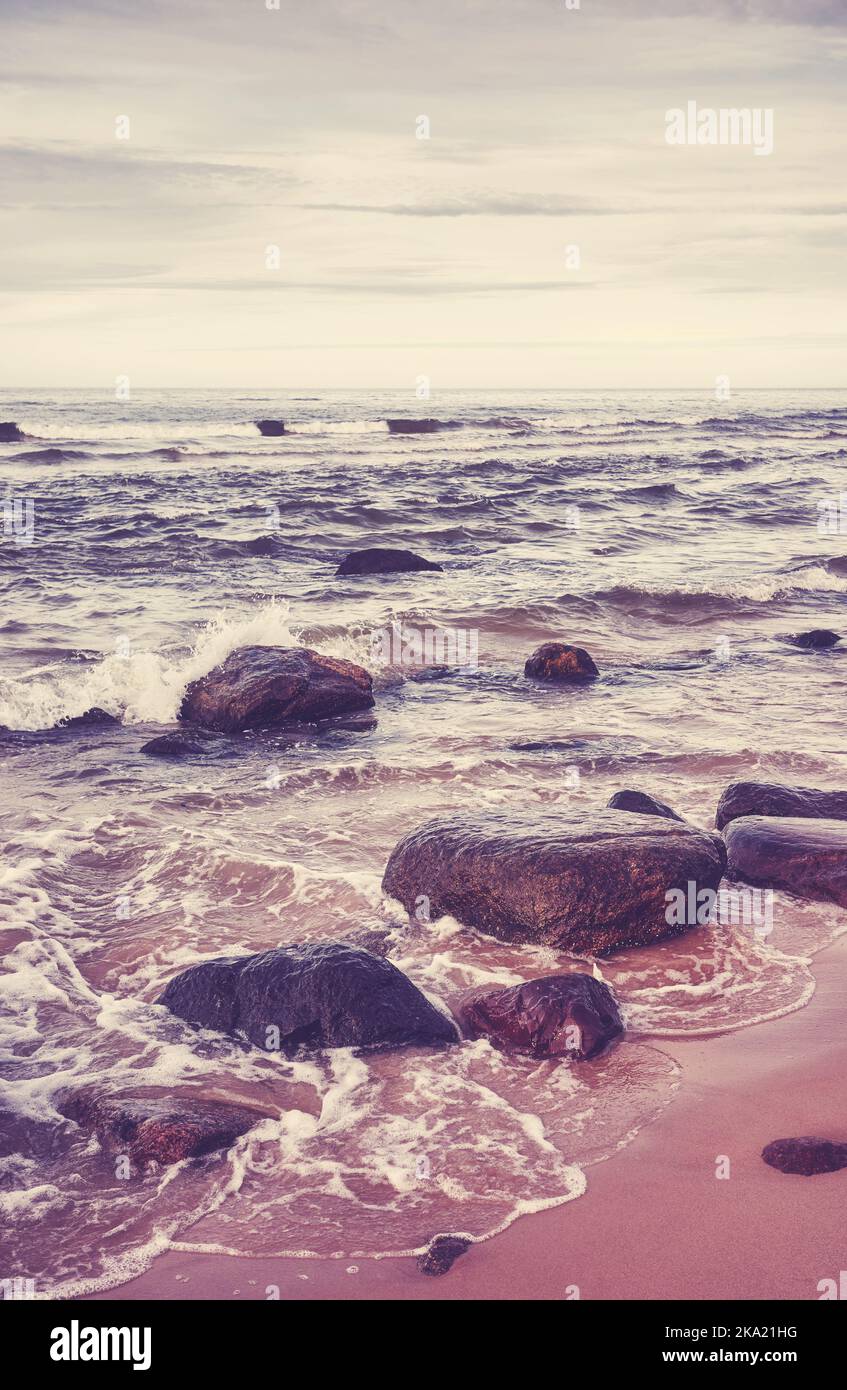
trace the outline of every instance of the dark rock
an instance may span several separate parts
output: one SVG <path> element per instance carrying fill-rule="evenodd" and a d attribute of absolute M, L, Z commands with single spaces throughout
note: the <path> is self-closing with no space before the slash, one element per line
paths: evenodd
<path fill-rule="evenodd" d="M 538 647 L 525 664 L 524 672 L 527 677 L 546 681 L 568 683 L 589 680 L 599 675 L 598 669 L 589 654 L 583 649 L 558 642 L 549 642 Z"/>
<path fill-rule="evenodd" d="M 680 816 L 667 804 L 645 793 L 630 789 L 624 789 L 612 795 L 607 805 L 607 809 L 612 809 L 632 812 L 675 820 L 684 823 L 684 818 Z"/>
<path fill-rule="evenodd" d="M 107 1096 L 84 1090 L 69 1097 L 61 1105 L 62 1113 L 88 1131 L 94 1132 L 102 1148 L 112 1154 L 126 1154 L 133 1166 L 142 1167 L 151 1161 L 169 1164 L 231 1147 L 235 1140 L 264 1118 L 266 1113 L 243 1105 L 199 1099 L 177 1092 L 165 1098 L 145 1098 L 128 1095 Z"/>
<path fill-rule="evenodd" d="M 431 418 L 422 419 L 387 419 L 387 424 L 390 434 L 416 434 L 437 432 L 443 430 L 460 428 L 460 422 L 454 421 L 441 421 Z"/>
<path fill-rule="evenodd" d="M 349 553 L 339 565 L 336 571 L 336 576 L 352 576 L 406 572 L 429 571 L 442 572 L 442 566 L 421 557 L 408 550 L 396 549 L 373 548 Z"/>
<path fill-rule="evenodd" d="M 762 1151 L 762 1157 L 766 1163 L 784 1173 L 808 1176 L 837 1171 L 847 1167 L 847 1143 L 812 1137 L 804 1137 L 780 1139 L 769 1143 Z"/>
<path fill-rule="evenodd" d="M 472 1241 L 460 1236 L 441 1234 L 433 1238 L 426 1249 L 417 1259 L 418 1270 L 423 1274 L 429 1276 L 439 1276 L 447 1273 L 455 1262 L 457 1258 L 470 1248 Z"/>
<path fill-rule="evenodd" d="M 734 819 L 750 816 L 783 817 L 847 820 L 847 791 L 828 791 L 751 781 L 731 783 L 721 795 L 716 812 L 715 824 L 719 830 Z"/>
<path fill-rule="evenodd" d="M 829 648 L 838 643 L 841 639 L 839 635 L 830 630 L 822 629 L 817 629 L 789 635 L 783 640 L 792 645 L 804 649 L 817 650 Z"/>
<path fill-rule="evenodd" d="M 826 561 L 826 569 L 830 572 L 838 574 L 847 574 L 847 556 L 841 556 L 837 557 L 832 557 Z"/>
<path fill-rule="evenodd" d="M 565 1056 L 578 1062 L 596 1056 L 624 1032 L 624 1025 L 613 994 L 606 984 L 585 973 L 576 973 L 534 979 L 510 988 L 476 993 L 463 1003 L 459 1019 L 469 1036 L 485 1036 L 497 1047 L 505 1051 L 532 1055 L 540 1059 Z"/>
<path fill-rule="evenodd" d="M 728 859 L 727 876 L 754 885 L 782 889 L 800 897 L 847 906 L 847 824 L 843 820 L 750 816 L 732 820 L 725 831 Z"/>
<path fill-rule="evenodd" d="M 207 749 L 202 743 L 191 739 L 180 733 L 170 733 L 158 737 L 145 743 L 140 749 L 141 753 L 154 757 L 177 758 L 204 753 Z"/>
<path fill-rule="evenodd" d="M 113 726 L 121 724 L 121 720 L 98 707 L 92 707 L 79 716 L 63 717 L 53 727 L 57 729 L 74 729 L 100 725 Z"/>
<path fill-rule="evenodd" d="M 495 811 L 428 822 L 402 839 L 391 854 L 383 880 L 383 891 L 401 902 L 411 916 L 422 895 L 428 899 L 430 920 L 448 914 L 501 940 L 542 944 L 573 952 L 598 955 L 680 934 L 685 929 L 669 910 L 669 893 L 718 889 L 727 855 L 721 837 L 686 824 L 654 817 L 609 810 L 583 814 L 541 808 L 526 812 Z"/>
<path fill-rule="evenodd" d="M 332 658 L 307 649 L 254 646 L 234 650 L 223 663 L 186 688 L 178 718 L 223 733 L 273 727 L 288 723 L 310 723 L 374 706 L 371 675 L 361 667 L 349 661 Z"/>
<path fill-rule="evenodd" d="M 284 947 L 251 956 L 222 957 L 190 967 L 171 981 L 158 1001 L 188 1022 L 234 1034 L 243 1033 L 253 1045 L 293 1055 L 299 1048 L 315 1049 L 336 1047 L 449 1043 L 457 1041 L 457 1028 L 392 963 L 343 942 Z"/>
<path fill-rule="evenodd" d="M 276 437 L 284 435 L 286 431 L 284 422 L 280 420 L 267 420 L 259 420 L 255 422 L 260 432 L 263 436 Z"/>
<path fill-rule="evenodd" d="M 15 422 L 0 422 L 0 442 L 19 442 L 25 440 L 26 437 Z"/>

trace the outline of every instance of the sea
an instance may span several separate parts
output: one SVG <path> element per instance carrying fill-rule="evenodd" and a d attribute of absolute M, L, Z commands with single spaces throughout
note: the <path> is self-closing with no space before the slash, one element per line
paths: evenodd
<path fill-rule="evenodd" d="M 494 810 L 593 812 L 623 787 L 653 793 L 700 827 L 710 827 L 722 789 L 742 778 L 843 788 L 847 643 L 809 652 L 785 639 L 814 627 L 844 631 L 847 587 L 847 394 L 837 390 L 709 391 L 442 391 L 423 401 L 407 391 L 135 390 L 127 401 L 99 391 L 2 391 L 0 420 L 17 423 L 23 438 L 1 445 L 0 618 L 0 926 L 0 1278 L 24 1279 L 37 1297 L 66 1297 L 125 1284 L 168 1249 L 349 1260 L 406 1256 L 440 1232 L 490 1239 L 515 1220 L 581 1198 L 592 1172 L 672 1103 L 682 1081 L 671 1049 L 680 1039 L 709 1038 L 802 1008 L 814 990 L 814 956 L 845 929 L 840 909 L 774 894 L 766 912 L 734 912 L 664 943 L 595 961 L 496 941 L 450 919 L 414 921 L 380 889 L 387 857 L 401 836 L 435 815 Z M 438 1003 L 454 1008 L 467 991 L 575 969 L 597 973 L 616 992 L 628 1029 L 622 1042 L 595 1061 L 573 1064 L 504 1056 L 485 1040 L 367 1055 L 341 1049 L 291 1060 L 185 1024 L 155 1002 L 169 978 L 199 960 L 380 931 L 392 961 Z M 143 744 L 175 728 L 184 687 L 242 645 L 301 646 L 361 663 L 374 675 L 374 711 L 333 725 L 235 736 L 181 760 L 147 756 Z M 185 1094 L 254 1103 L 266 1116 L 227 1153 L 130 1176 L 58 1107 L 81 1088 L 169 1097 Z M 585 647 L 601 677 L 576 689 L 526 679 L 525 659 L 548 639 Z M 442 570 L 342 578 L 335 571 L 346 553 L 367 547 L 408 548 Z M 121 722 L 55 727 L 95 706 Z M 394 433 L 388 420 L 434 420 L 427 433 Z M 284 420 L 284 435 L 262 436 L 257 419 Z"/>

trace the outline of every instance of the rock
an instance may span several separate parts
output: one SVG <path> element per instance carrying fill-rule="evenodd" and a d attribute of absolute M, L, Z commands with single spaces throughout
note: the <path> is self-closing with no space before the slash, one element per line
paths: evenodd
<path fill-rule="evenodd" d="M 733 819 L 750 816 L 809 818 L 847 820 L 847 791 L 828 791 L 751 781 L 731 783 L 723 792 L 718 803 L 715 820 L 716 828 L 721 829 Z"/>
<path fill-rule="evenodd" d="M 655 816 L 678 821 L 684 823 L 684 818 L 680 816 L 667 804 L 645 793 L 630 789 L 623 789 L 612 796 L 607 804 L 607 808 Z"/>
<path fill-rule="evenodd" d="M 847 1167 L 847 1143 L 812 1137 L 805 1137 L 780 1139 L 769 1143 L 762 1151 L 762 1157 L 766 1163 L 782 1172 L 807 1176 L 836 1171 Z"/>
<path fill-rule="evenodd" d="M 100 725 L 113 726 L 120 725 L 121 720 L 98 707 L 92 707 L 80 715 L 71 717 L 65 716 L 54 725 L 54 729 L 74 729 Z"/>
<path fill-rule="evenodd" d="M 598 669 L 589 654 L 583 649 L 558 642 L 549 642 L 538 647 L 525 664 L 524 672 L 527 677 L 554 682 L 566 683 L 587 681 L 599 675 Z"/>
<path fill-rule="evenodd" d="M 841 640 L 839 635 L 830 630 L 822 629 L 815 629 L 809 631 L 786 636 L 784 640 L 788 643 L 799 648 L 815 650 L 830 648 Z"/>
<path fill-rule="evenodd" d="M 427 899 L 430 920 L 448 914 L 501 940 L 542 944 L 572 952 L 598 955 L 680 934 L 684 929 L 668 906 L 670 891 L 717 890 L 727 854 L 719 836 L 683 823 L 621 811 L 581 813 L 541 808 L 526 812 L 494 811 L 429 821 L 399 841 L 388 862 L 382 888 L 412 915 L 422 898 Z"/>
<path fill-rule="evenodd" d="M 61 1112 L 88 1131 L 94 1132 L 102 1148 L 110 1154 L 126 1154 L 133 1166 L 141 1168 L 151 1161 L 169 1164 L 228 1148 L 243 1134 L 265 1117 L 263 1112 L 238 1104 L 198 1099 L 185 1093 L 176 1092 L 165 1098 L 146 1098 L 120 1094 L 110 1097 L 85 1090 L 67 1098 L 61 1104 Z"/>
<path fill-rule="evenodd" d="M 24 441 L 26 437 L 15 422 L 0 422 L 0 442 L 17 442 Z"/>
<path fill-rule="evenodd" d="M 361 667 L 349 661 L 332 658 L 307 649 L 252 646 L 233 651 L 223 663 L 187 687 L 178 716 L 181 720 L 224 733 L 271 727 L 294 722 L 309 723 L 374 706 L 371 675 Z"/>
<path fill-rule="evenodd" d="M 750 816 L 732 820 L 725 831 L 728 859 L 727 876 L 754 885 L 782 889 L 800 897 L 847 906 L 847 824 L 843 820 Z"/>
<path fill-rule="evenodd" d="M 444 1234 L 439 1234 L 432 1239 L 424 1252 L 416 1258 L 417 1268 L 423 1274 L 429 1276 L 439 1276 L 447 1273 L 460 1255 L 470 1248 L 472 1241 L 463 1237 Z"/>
<path fill-rule="evenodd" d="M 437 432 L 443 430 L 460 428 L 460 422 L 454 421 L 441 421 L 431 418 L 422 419 L 387 419 L 387 424 L 390 434 L 416 434 Z"/>
<path fill-rule="evenodd" d="M 256 421 L 256 425 L 260 432 L 263 436 L 276 437 L 286 434 L 284 421 L 265 419 Z"/>
<path fill-rule="evenodd" d="M 462 1004 L 460 1021 L 470 1037 L 485 1036 L 502 1051 L 529 1054 L 540 1059 L 565 1056 L 577 1062 L 596 1056 L 624 1032 L 624 1026 L 614 996 L 606 984 L 585 973 L 576 973 L 538 978 L 510 988 L 477 993 Z"/>
<path fill-rule="evenodd" d="M 353 576 L 405 572 L 428 571 L 442 572 L 442 566 L 421 557 L 408 550 L 375 548 L 349 553 L 341 562 L 336 571 L 336 576 Z"/>
<path fill-rule="evenodd" d="M 149 756 L 168 758 L 178 758 L 205 753 L 206 749 L 202 743 L 190 739 L 183 734 L 177 732 L 163 735 L 149 741 L 141 747 L 140 752 Z"/>
<path fill-rule="evenodd" d="M 343 942 L 280 947 L 253 956 L 223 957 L 197 964 L 172 979 L 158 1001 L 186 1021 L 232 1034 L 242 1033 L 256 1046 L 292 1055 L 300 1048 L 364 1047 L 381 1045 L 440 1044 L 457 1041 L 457 1029 L 452 1020 L 433 1006 L 391 962 Z"/>

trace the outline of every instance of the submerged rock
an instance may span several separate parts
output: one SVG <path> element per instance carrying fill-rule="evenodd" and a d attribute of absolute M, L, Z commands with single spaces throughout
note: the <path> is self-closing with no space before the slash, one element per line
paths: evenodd
<path fill-rule="evenodd" d="M 66 1099 L 61 1106 L 62 1113 L 85 1129 L 94 1132 L 102 1148 L 110 1154 L 126 1154 L 133 1166 L 142 1167 L 151 1161 L 169 1164 L 231 1147 L 235 1140 L 264 1118 L 266 1113 L 243 1105 L 201 1099 L 177 1092 L 165 1098 L 151 1098 L 128 1095 L 105 1096 L 90 1092 L 81 1092 Z"/>
<path fill-rule="evenodd" d="M 41 1119 L 0 1106 L 0 1158 L 15 1155 L 41 1159 L 54 1157 L 67 1149 L 70 1142 L 68 1126 L 61 1121 Z"/>
<path fill-rule="evenodd" d="M 804 1137 L 780 1139 L 769 1143 L 762 1151 L 762 1157 L 766 1163 L 784 1173 L 808 1176 L 837 1171 L 847 1167 L 847 1143 L 812 1137 Z"/>
<path fill-rule="evenodd" d="M 93 707 L 77 716 L 66 716 L 62 718 L 54 725 L 54 729 L 74 729 L 100 725 L 113 726 L 121 724 L 121 720 L 98 707 Z"/>
<path fill-rule="evenodd" d="M 149 741 L 141 747 L 140 752 L 149 756 L 167 758 L 179 758 L 193 755 L 202 754 L 207 751 L 207 746 L 200 742 L 189 738 L 183 734 L 176 732 L 160 736 Z"/>
<path fill-rule="evenodd" d="M 524 670 L 525 675 L 535 679 L 561 683 L 580 682 L 592 679 L 600 674 L 591 656 L 584 649 L 559 642 L 549 642 L 539 646 L 526 662 Z"/>
<path fill-rule="evenodd" d="M 426 1249 L 417 1259 L 417 1267 L 422 1274 L 429 1276 L 440 1276 L 448 1272 L 458 1257 L 468 1250 L 473 1242 L 465 1237 L 441 1234 L 433 1238 Z"/>
<path fill-rule="evenodd" d="M 158 1001 L 188 1022 L 233 1034 L 244 1034 L 253 1045 L 291 1055 L 301 1048 L 365 1047 L 381 1045 L 440 1044 L 457 1042 L 457 1027 L 439 1010 L 389 961 L 341 941 L 279 948 L 251 956 L 223 957 L 197 964 L 172 979 Z"/>
<path fill-rule="evenodd" d="M 784 817 L 847 820 L 847 791 L 826 791 L 810 788 L 751 781 L 731 783 L 723 792 L 718 803 L 715 820 L 716 827 L 721 830 L 732 820 L 749 816 Z"/>
<path fill-rule="evenodd" d="M 422 571 L 431 571 L 442 572 L 442 566 L 427 560 L 407 550 L 397 549 L 372 548 L 349 553 L 339 565 L 336 571 L 336 576 L 351 576 Z"/>
<path fill-rule="evenodd" d="M 608 985 L 583 972 L 538 978 L 509 988 L 478 993 L 463 1003 L 459 1019 L 470 1036 L 486 1036 L 495 1046 L 505 1051 L 532 1055 L 539 1058 L 566 1057 L 579 1062 L 596 1056 L 624 1032 L 624 1025 L 613 994 Z"/>
<path fill-rule="evenodd" d="M 844 820 L 751 816 L 731 820 L 725 831 L 728 859 L 727 876 L 755 885 L 783 889 L 797 896 L 847 906 L 847 824 Z"/>
<path fill-rule="evenodd" d="M 678 821 L 684 823 L 684 818 L 680 816 L 667 804 L 643 792 L 630 789 L 623 789 L 613 794 L 606 808 L 655 816 Z"/>
<path fill-rule="evenodd" d="M 676 821 L 618 811 L 581 813 L 539 809 L 525 812 L 494 811 L 429 821 L 402 839 L 391 854 L 383 880 L 383 889 L 412 915 L 423 897 L 431 920 L 447 914 L 500 940 L 542 944 L 568 951 L 597 955 L 678 935 L 696 922 L 680 923 L 670 907 L 670 895 L 717 889 L 726 861 L 726 849 L 719 836 Z"/>
<path fill-rule="evenodd" d="M 276 437 L 286 434 L 284 421 L 265 419 L 256 421 L 256 425 L 260 432 L 264 436 Z"/>
<path fill-rule="evenodd" d="M 433 418 L 411 419 L 390 418 L 385 421 L 391 434 L 416 434 L 437 432 L 443 430 L 455 429 L 460 427 L 460 422 L 448 421 L 441 421 Z"/>
<path fill-rule="evenodd" d="M 831 630 L 821 629 L 815 629 L 809 631 L 786 636 L 784 640 L 791 645 L 804 649 L 817 650 L 830 648 L 841 640 L 840 636 Z"/>
<path fill-rule="evenodd" d="M 0 422 L 0 442 L 17 442 L 24 441 L 26 437 L 15 422 L 10 422 Z"/>
<path fill-rule="evenodd" d="M 374 706 L 371 675 L 360 666 L 307 649 L 252 646 L 234 650 L 223 663 L 187 687 L 178 715 L 181 720 L 224 733 L 273 727 L 289 723 L 310 723 Z"/>

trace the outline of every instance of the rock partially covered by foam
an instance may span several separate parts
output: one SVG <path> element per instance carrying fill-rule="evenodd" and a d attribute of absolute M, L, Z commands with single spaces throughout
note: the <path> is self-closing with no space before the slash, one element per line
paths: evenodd
<path fill-rule="evenodd" d="M 539 943 L 567 951 L 599 955 L 676 935 L 697 924 L 673 906 L 683 899 L 692 903 L 703 890 L 717 890 L 727 858 L 722 838 L 684 823 L 627 812 L 606 810 L 590 813 L 539 809 L 513 812 L 494 811 L 431 820 L 404 837 L 393 850 L 383 880 L 383 890 L 413 914 L 425 900 L 430 918 L 449 915 L 503 941 Z"/>
<path fill-rule="evenodd" d="M 721 829 L 733 820 L 749 816 L 784 817 L 847 820 L 847 791 L 827 791 L 804 787 L 750 781 L 732 783 L 723 791 L 718 804 L 715 820 L 716 828 Z"/>
<path fill-rule="evenodd" d="M 286 433 L 284 421 L 280 420 L 264 419 L 255 422 L 258 429 L 263 436 L 274 437 L 282 436 Z"/>
<path fill-rule="evenodd" d="M 116 726 L 122 723 L 120 719 L 99 707 L 92 707 L 77 716 L 65 716 L 56 723 L 55 728 L 71 730 L 97 726 Z"/>
<path fill-rule="evenodd" d="M 374 706 L 371 674 L 353 662 L 325 656 L 309 649 L 253 646 L 236 649 L 224 662 L 187 687 L 179 712 L 180 720 L 223 733 L 269 728 L 291 723 L 313 723 Z"/>
<path fill-rule="evenodd" d="M 336 570 L 337 577 L 423 571 L 442 571 L 442 565 L 430 561 L 408 550 L 384 548 L 372 548 L 364 550 L 352 552 L 343 559 Z"/>
<path fill-rule="evenodd" d="M 133 1167 L 141 1168 L 152 1161 L 169 1164 L 228 1148 L 243 1134 L 264 1118 L 266 1113 L 243 1105 L 203 1099 L 177 1092 L 163 1098 L 141 1097 L 130 1094 L 105 1095 L 90 1091 L 83 1091 L 66 1098 L 61 1105 L 61 1113 L 95 1135 L 102 1148 L 110 1154 L 126 1154 Z"/>
<path fill-rule="evenodd" d="M 731 820 L 725 831 L 728 859 L 727 876 L 753 885 L 785 890 L 799 897 L 847 906 L 847 824 L 843 820 L 751 816 Z"/>
<path fill-rule="evenodd" d="M 251 956 L 223 957 L 196 964 L 172 979 L 158 1001 L 190 1023 L 245 1037 L 254 1045 L 292 1055 L 301 1049 L 445 1044 L 457 1041 L 457 1028 L 450 1018 L 434 1006 L 390 961 L 343 942 L 282 947 Z"/>
<path fill-rule="evenodd" d="M 455 1235 L 439 1234 L 432 1239 L 426 1249 L 417 1259 L 417 1267 L 422 1274 L 432 1277 L 442 1276 L 450 1270 L 457 1259 L 470 1248 L 472 1242 L 467 1238 Z"/>
<path fill-rule="evenodd" d="M 569 683 L 582 682 L 593 679 L 599 675 L 598 669 L 590 655 L 584 649 L 559 642 L 550 642 L 540 645 L 526 662 L 524 670 L 526 676 L 534 679 L 559 683 Z"/>
<path fill-rule="evenodd" d="M 505 1052 L 527 1054 L 540 1058 L 563 1057 L 573 1061 L 582 1061 L 598 1055 L 623 1033 L 624 1025 L 614 996 L 608 985 L 583 972 L 538 978 L 506 989 L 481 991 L 464 1000 L 460 1013 L 460 1021 L 467 1034 L 474 1037 L 484 1036 Z"/>
<path fill-rule="evenodd" d="M 0 442 L 19 442 L 25 440 L 26 437 L 15 422 L 6 421 L 8 422 L 0 422 Z"/>

